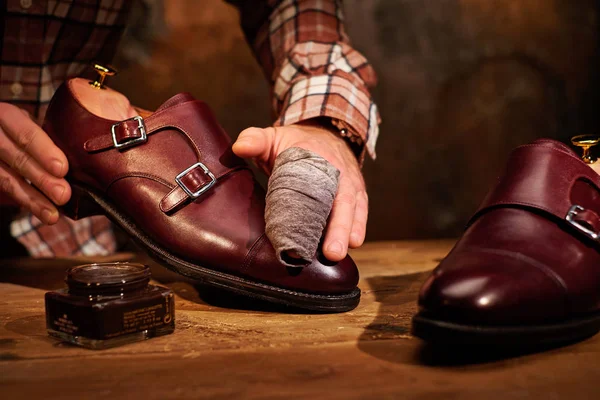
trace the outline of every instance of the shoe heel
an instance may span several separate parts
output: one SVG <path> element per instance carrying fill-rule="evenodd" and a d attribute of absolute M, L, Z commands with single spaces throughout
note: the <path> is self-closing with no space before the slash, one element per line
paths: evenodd
<path fill-rule="evenodd" d="M 61 212 L 70 219 L 76 220 L 97 215 L 102 215 L 104 210 L 91 198 L 87 192 L 77 186 L 71 185 L 72 193 L 70 200 L 65 205 L 61 207 Z"/>

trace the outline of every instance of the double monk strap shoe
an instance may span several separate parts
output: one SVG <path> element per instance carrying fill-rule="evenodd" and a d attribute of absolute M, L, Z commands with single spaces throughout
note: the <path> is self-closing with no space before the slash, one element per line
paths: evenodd
<path fill-rule="evenodd" d="M 73 80 L 69 80 L 58 89 L 49 106 L 43 127 L 57 145 L 67 156 L 70 167 L 66 178 L 72 188 L 72 198 L 64 208 L 65 214 L 74 219 L 100 214 L 106 215 L 134 239 L 153 257 L 170 269 L 206 284 L 262 300 L 320 312 L 343 312 L 355 308 L 360 299 L 357 268 L 350 256 L 335 264 L 317 255 L 310 265 L 299 268 L 288 268 L 280 263 L 270 242 L 265 235 L 264 209 L 265 193 L 244 161 L 233 154 L 230 139 L 217 122 L 206 104 L 185 93 L 174 96 L 151 114 L 120 121 L 105 119 L 88 111 L 73 92 Z"/>
<path fill-rule="evenodd" d="M 589 337 L 600 331 L 600 177 L 567 146 L 553 140 L 539 140 L 527 145 L 519 147 L 511 154 L 506 172 L 472 218 L 464 234 L 447 257 L 442 261 L 422 287 L 419 299 L 419 313 L 413 318 L 413 334 L 429 341 L 511 346 L 555 345 Z"/>

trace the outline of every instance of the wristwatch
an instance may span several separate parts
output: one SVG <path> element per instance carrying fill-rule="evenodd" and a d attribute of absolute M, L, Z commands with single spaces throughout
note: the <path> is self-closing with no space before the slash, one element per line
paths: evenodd
<path fill-rule="evenodd" d="M 363 157 L 364 142 L 361 136 L 352 129 L 346 122 L 339 119 L 327 117 L 323 117 L 324 120 L 329 120 L 329 125 L 341 135 L 346 141 L 357 158 L 362 162 L 361 158 Z"/>

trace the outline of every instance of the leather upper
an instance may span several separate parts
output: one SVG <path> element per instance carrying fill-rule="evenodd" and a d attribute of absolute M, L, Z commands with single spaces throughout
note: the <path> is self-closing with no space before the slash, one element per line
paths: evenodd
<path fill-rule="evenodd" d="M 485 200 L 456 246 L 434 271 L 421 290 L 419 304 L 422 310 L 448 320 L 482 324 L 499 324 L 506 325 L 557 321 L 600 310 L 600 245 L 597 240 L 592 240 L 581 228 L 596 231 L 600 226 L 600 180 L 595 172 L 585 164 L 565 145 L 549 140 L 541 140 L 518 148 L 511 154 L 506 172 Z M 574 206 L 581 206 L 573 212 Z"/>
<path fill-rule="evenodd" d="M 132 219 L 137 227 L 170 252 L 188 261 L 205 267 L 289 289 L 317 293 L 339 293 L 353 291 L 358 281 L 358 270 L 349 256 L 338 264 L 322 263 L 317 260 L 302 269 L 289 270 L 278 262 L 271 244 L 264 235 L 264 190 L 256 181 L 244 161 L 233 154 L 230 139 L 219 125 L 206 104 L 186 94 L 180 94 L 170 99 L 151 115 L 143 119 L 143 129 L 138 119 L 111 121 L 89 113 L 73 94 L 69 80 L 57 90 L 47 111 L 44 129 L 67 156 L 70 166 L 68 180 L 92 189 L 109 200 Z M 128 148 L 116 149 L 114 143 L 126 144 L 142 136 L 145 129 L 146 140 Z M 192 199 L 186 191 L 193 193 L 206 189 L 197 199 Z"/>

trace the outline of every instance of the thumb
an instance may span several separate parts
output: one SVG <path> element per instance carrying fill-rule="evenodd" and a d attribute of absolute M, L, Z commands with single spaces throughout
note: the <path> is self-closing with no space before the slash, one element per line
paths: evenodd
<path fill-rule="evenodd" d="M 266 162 L 269 156 L 271 148 L 273 144 L 273 136 L 271 129 L 249 128 L 240 133 L 232 148 L 234 153 L 238 156 L 244 158 L 256 158 L 262 161 Z"/>

